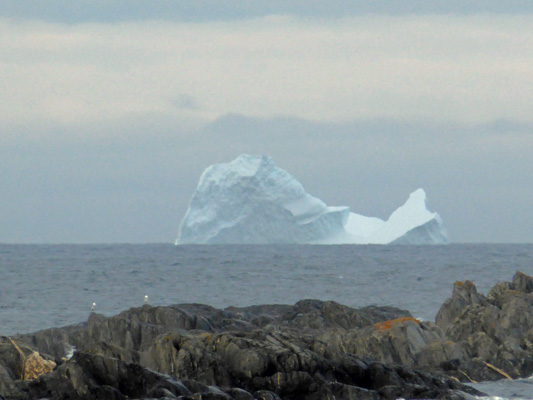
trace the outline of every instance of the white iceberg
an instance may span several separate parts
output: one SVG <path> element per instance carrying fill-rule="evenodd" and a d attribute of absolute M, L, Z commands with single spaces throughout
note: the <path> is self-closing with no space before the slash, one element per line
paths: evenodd
<path fill-rule="evenodd" d="M 419 189 L 411 193 L 406 203 L 394 211 L 386 221 L 376 218 L 365 217 L 351 212 L 348 222 L 345 226 L 346 231 L 354 238 L 353 243 L 366 244 L 444 244 L 448 243 L 447 233 L 444 227 L 442 219 L 438 213 L 432 213 L 427 210 L 426 199 L 426 195 L 423 189 Z"/>
<path fill-rule="evenodd" d="M 322 201 L 306 193 L 302 185 L 286 171 L 275 166 L 271 158 L 263 156 L 241 155 L 230 163 L 218 164 L 209 167 L 203 172 L 186 214 L 181 224 L 176 244 L 242 244 L 289 243 L 338 244 L 348 243 L 357 244 L 443 244 L 449 242 L 440 216 L 427 210 L 425 193 L 421 188 L 412 193 L 406 203 L 391 214 L 387 221 L 355 214 L 347 207 L 329 207 Z"/>

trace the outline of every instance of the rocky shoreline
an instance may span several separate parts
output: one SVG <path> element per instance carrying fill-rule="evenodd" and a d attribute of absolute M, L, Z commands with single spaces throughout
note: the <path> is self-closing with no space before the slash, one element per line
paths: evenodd
<path fill-rule="evenodd" d="M 163 307 L 144 306 L 130 309 L 110 318 L 92 312 L 86 323 L 0 339 L 0 398 L 13 399 L 207 399 L 219 400 L 286 399 L 472 399 L 482 394 L 462 383 L 479 381 L 526 377 L 533 374 L 533 277 L 517 271 L 511 282 L 500 282 L 485 296 L 477 292 L 475 285 L 469 281 L 455 283 L 452 296 L 441 307 L 434 322 L 416 320 L 408 311 L 390 307 L 371 306 L 355 309 L 331 301 L 303 300 L 293 305 L 262 305 L 243 308 L 230 307 L 223 310 L 204 305 L 188 304 Z"/>

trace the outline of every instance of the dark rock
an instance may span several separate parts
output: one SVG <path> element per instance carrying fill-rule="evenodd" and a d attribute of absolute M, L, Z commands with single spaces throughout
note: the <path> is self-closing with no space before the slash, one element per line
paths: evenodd
<path fill-rule="evenodd" d="M 413 394 L 444 394 L 458 389 L 471 390 L 454 383 L 442 384 L 430 376 L 401 367 L 390 367 L 376 361 L 369 364 L 346 354 L 336 353 L 334 358 L 328 359 L 311 350 L 317 344 L 302 340 L 288 332 L 272 334 L 257 330 L 249 332 L 224 332 L 216 334 L 195 331 L 179 333 L 175 332 L 158 337 L 154 345 L 143 352 L 143 356 L 151 355 L 153 366 L 161 372 L 155 372 L 140 365 L 109 357 L 76 351 L 73 358 L 63 363 L 52 373 L 41 377 L 27 384 L 28 398 L 81 399 L 169 398 L 226 400 L 233 398 L 248 399 L 252 396 L 268 399 L 318 399 L 329 394 L 348 399 L 368 399 L 391 398 L 390 393 L 403 397 Z M 219 387 L 231 388 L 222 391 Z"/>
<path fill-rule="evenodd" d="M 28 384 L 29 399 L 37 399 L 47 397 L 58 399 L 119 399 L 148 397 L 148 395 L 163 391 L 168 392 L 175 396 L 191 394 L 190 390 L 181 382 L 168 376 L 151 371 L 137 364 L 127 363 L 121 360 L 77 352 L 72 359 L 60 366 L 52 374 L 44 375 Z"/>
<path fill-rule="evenodd" d="M 51 372 L 56 367 L 56 363 L 49 356 L 40 354 L 25 344 L 8 337 L 0 337 L 0 394 L 4 395 L 11 399 L 25 398 L 23 381 L 34 379 L 41 375 Z"/>
<path fill-rule="evenodd" d="M 459 286 L 442 314 L 443 327 L 414 319 L 409 312 L 392 307 L 369 307 L 354 309 L 331 301 L 303 300 L 293 305 L 267 305 L 220 310 L 199 304 L 189 304 L 166 307 L 145 306 L 128 310 L 109 318 L 92 313 L 86 323 L 68 327 L 50 329 L 16 338 L 30 348 L 52 354 L 60 364 L 55 371 L 21 386 L 19 392 L 26 390 L 29 398 L 85 399 L 108 398 L 112 399 L 135 398 L 226 399 L 248 400 L 254 398 L 293 400 L 318 399 L 333 397 L 347 399 L 450 398 L 478 392 L 459 383 L 419 372 L 417 368 L 436 374 L 464 377 L 463 372 L 480 366 L 484 359 L 496 352 L 506 360 L 506 353 L 492 348 L 492 336 L 470 335 L 470 331 L 486 327 L 482 321 L 460 324 L 456 318 L 470 307 L 486 307 L 493 304 L 477 292 L 472 284 L 465 288 Z M 71 360 L 64 358 L 72 345 L 77 351 Z M 457 338 L 457 343 L 446 336 L 449 329 Z M 507 323 L 510 330 L 517 325 L 512 317 Z M 515 343 L 520 343 L 522 335 L 517 334 Z"/>
<path fill-rule="evenodd" d="M 281 398 L 276 394 L 272 392 L 265 390 L 260 390 L 253 393 L 254 398 L 258 400 L 281 400 Z"/>
<path fill-rule="evenodd" d="M 325 302 L 317 300 L 302 300 L 297 303 L 283 315 L 283 323 L 290 327 L 302 330 L 331 328 L 354 329 L 360 328 L 371 325 L 375 323 L 391 319 L 405 317 L 413 317 L 408 311 L 399 309 L 392 307 L 382 307 L 370 306 L 359 309 L 354 309 L 332 301 Z"/>
<path fill-rule="evenodd" d="M 443 329 L 445 329 L 451 325 L 461 314 L 466 307 L 478 305 L 482 306 L 487 304 L 487 299 L 482 295 L 478 293 L 475 285 L 470 281 L 456 281 L 454 285 L 452 297 L 445 302 L 437 314 L 435 321 L 437 325 Z"/>
<path fill-rule="evenodd" d="M 385 363 L 400 364 L 408 366 L 415 366 L 418 362 L 419 354 L 431 344 L 435 342 L 442 341 L 444 337 L 443 331 L 432 323 L 424 322 L 422 323 L 412 318 L 401 318 L 388 321 L 357 331 L 350 331 L 342 335 L 342 347 L 347 351 L 358 356 L 365 357 L 370 357 Z"/>
<path fill-rule="evenodd" d="M 459 364 L 454 376 L 462 380 L 493 380 L 508 377 L 516 378 L 530 376 L 533 372 L 531 367 L 533 355 L 533 294 L 532 290 L 533 278 L 518 271 L 511 282 L 500 282 L 492 288 L 487 297 L 477 293 L 471 282 L 456 282 L 452 298 L 445 302 L 437 315 L 436 323 L 443 329 L 445 336 L 452 342 L 447 346 L 449 359 L 455 359 Z M 431 353 L 425 349 L 426 362 Z M 445 361 L 442 354 L 434 359 L 441 359 L 441 363 Z"/>
<path fill-rule="evenodd" d="M 513 284 L 516 290 L 520 291 L 520 292 L 528 294 L 533 292 L 533 277 L 527 275 L 519 271 L 517 272 L 516 272 L 513 278 Z"/>
<path fill-rule="evenodd" d="M 238 388 L 228 388 L 230 389 L 226 389 L 226 393 L 232 398 L 235 400 L 255 400 L 254 396 L 248 392 L 242 389 Z"/>
<path fill-rule="evenodd" d="M 379 307 L 371 306 L 355 310 L 332 301 L 325 302 L 317 300 L 303 300 L 293 306 L 283 305 L 268 305 L 240 308 L 230 307 L 225 310 L 218 310 L 212 307 L 198 304 L 187 304 L 164 307 L 152 307 L 148 305 L 130 309 L 112 317 L 107 318 L 95 313 L 91 313 L 86 323 L 60 328 L 53 328 L 26 335 L 20 335 L 20 340 L 46 354 L 50 354 L 57 360 L 64 358 L 72 346 L 82 351 L 89 351 L 123 359 L 127 361 L 137 361 L 138 354 L 133 352 L 141 352 L 151 345 L 158 336 L 166 332 L 199 330 L 207 332 L 219 332 L 227 330 L 250 331 L 259 328 L 274 330 L 281 328 L 302 331 L 332 328 L 354 329 L 370 325 L 383 320 L 411 316 L 409 312 L 392 307 Z"/>
<path fill-rule="evenodd" d="M 26 343 L 31 347 L 39 350 L 40 353 L 48 354 L 52 356 L 57 360 L 60 360 L 65 357 L 68 353 L 72 343 L 84 343 L 84 337 L 86 336 L 87 322 L 60 328 L 52 328 L 30 334 L 18 335 L 18 339 Z"/>
<path fill-rule="evenodd" d="M 323 385 L 320 388 L 317 392 L 308 397 L 309 400 L 335 399 L 352 400 L 378 400 L 383 398 L 380 394 L 374 391 L 354 386 L 348 385 L 338 382 L 328 382 Z"/>

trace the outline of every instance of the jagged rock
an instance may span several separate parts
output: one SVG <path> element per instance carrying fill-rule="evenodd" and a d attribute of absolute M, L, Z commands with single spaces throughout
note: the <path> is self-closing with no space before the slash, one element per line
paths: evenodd
<path fill-rule="evenodd" d="M 220 386 L 238 386 L 250 392 L 265 390 L 275 393 L 284 399 L 296 399 L 319 398 L 320 393 L 331 393 L 335 389 L 336 393 L 352 393 L 349 398 L 357 398 L 364 392 L 366 397 L 361 398 L 390 398 L 380 394 L 380 390 L 387 392 L 386 386 L 396 385 L 395 394 L 405 397 L 416 393 L 436 391 L 442 394 L 453 389 L 422 374 L 413 372 L 402 366 L 392 370 L 381 363 L 372 362 L 368 364 L 343 352 L 316 352 L 324 343 L 309 336 L 302 338 L 286 331 L 266 334 L 263 330 L 250 332 L 227 332 L 211 335 L 204 333 L 193 333 L 164 335 L 156 340 L 155 345 L 141 356 L 141 363 L 151 368 L 182 378 L 192 379 Z M 331 383 L 342 383 L 341 387 Z"/>
<path fill-rule="evenodd" d="M 352 400 L 378 400 L 383 397 L 374 391 L 349 385 L 343 384 L 339 382 L 328 382 L 320 387 L 318 391 L 309 397 L 309 400 L 335 399 Z"/>
<path fill-rule="evenodd" d="M 20 386 L 12 376 L 11 372 L 7 368 L 0 364 L 0 393 L 10 399 L 23 399 L 23 392 Z M 0 357 L 2 357 L 1 353 Z"/>
<path fill-rule="evenodd" d="M 175 396 L 188 395 L 192 393 L 183 383 L 168 376 L 151 371 L 136 364 L 129 363 L 116 359 L 76 352 L 71 360 L 58 367 L 54 373 L 42 376 L 28 385 L 29 399 L 51 398 L 58 399 L 82 399 L 86 400 L 99 399 L 119 399 L 147 397 L 159 390 L 163 389 Z"/>
<path fill-rule="evenodd" d="M 358 356 L 371 357 L 381 362 L 392 364 L 399 364 L 411 367 L 418 364 L 418 354 L 430 344 L 444 339 L 444 335 L 441 329 L 432 323 L 426 322 L 420 322 L 411 318 L 402 318 L 383 322 L 356 332 L 349 332 L 344 335 L 344 341 L 343 345 L 347 351 Z"/>
<path fill-rule="evenodd" d="M 265 390 L 260 390 L 253 393 L 254 398 L 258 400 L 282 400 L 279 396 L 272 392 Z"/>
<path fill-rule="evenodd" d="M 520 291 L 520 292 L 528 294 L 533 292 L 533 277 L 527 275 L 519 271 L 517 272 L 516 272 L 513 278 L 513 284 L 516 290 Z"/>
<path fill-rule="evenodd" d="M 454 285 L 452 297 L 450 299 L 446 300 L 437 313 L 435 323 L 443 329 L 445 329 L 452 324 L 461 314 L 466 307 L 477 305 L 483 305 L 487 304 L 487 299 L 483 295 L 478 293 L 476 287 L 473 282 L 466 280 L 468 281 L 456 281 Z"/>
<path fill-rule="evenodd" d="M 464 380 L 493 380 L 508 376 L 515 378 L 530 376 L 533 371 L 533 347 L 531 339 L 533 335 L 533 278 L 518 271 L 514 276 L 512 282 L 500 282 L 492 288 L 487 297 L 479 294 L 472 282 L 456 282 L 452 297 L 445 302 L 437 314 L 436 323 L 443 329 L 446 336 L 457 344 L 462 349 L 461 356 L 455 359 L 458 363 L 456 378 Z"/>
<path fill-rule="evenodd" d="M 58 399 L 89 399 L 164 398 L 200 399 L 214 399 L 219 400 L 261 398 L 266 399 L 318 399 L 330 394 L 346 399 L 391 399 L 412 397 L 441 398 L 454 395 L 460 389 L 478 393 L 473 389 L 463 387 L 454 382 L 441 380 L 400 366 L 391 367 L 375 362 L 364 364 L 345 354 L 342 359 L 333 361 L 322 358 L 303 348 L 298 347 L 289 342 L 285 344 L 293 355 L 308 357 L 308 361 L 294 359 L 294 365 L 280 361 L 284 358 L 275 358 L 288 350 L 279 344 L 272 344 L 278 351 L 272 354 L 262 346 L 267 345 L 265 336 L 255 337 L 255 332 L 247 333 L 259 341 L 252 347 L 242 350 L 244 354 L 261 354 L 269 359 L 269 365 L 265 368 L 261 358 L 249 357 L 246 368 L 234 363 L 235 351 L 239 360 L 239 350 L 225 351 L 235 343 L 229 340 L 227 346 L 221 346 L 222 356 L 216 357 L 217 349 L 210 351 L 211 342 L 206 342 L 202 359 L 206 362 L 201 365 L 190 364 L 188 373 L 198 379 L 174 377 L 156 372 L 133 363 L 127 363 L 117 359 L 77 352 L 72 359 L 59 366 L 53 373 L 45 375 L 27 384 L 27 399 L 51 398 Z M 229 375 L 219 379 L 216 363 L 211 363 L 208 359 L 219 359 L 219 366 L 230 366 Z M 212 379 L 226 390 L 209 384 Z M 228 389 L 226 385 L 242 385 Z M 182 375 L 181 371 L 174 371 L 174 375 Z M 205 373 L 213 367 L 213 373 Z M 220 338 L 213 338 L 215 343 Z M 467 398 L 463 391 L 463 397 L 456 398 Z"/>
<path fill-rule="evenodd" d="M 443 304 L 434 323 L 416 321 L 409 312 L 391 307 L 367 307 L 355 309 L 331 301 L 303 300 L 293 305 L 265 305 L 219 310 L 206 305 L 188 304 L 165 307 L 145 306 L 128 310 L 110 318 L 92 313 L 86 323 L 64 328 L 56 328 L 17 337 L 17 343 L 26 348 L 27 356 L 36 350 L 42 355 L 50 352 L 60 365 L 51 373 L 26 384 L 19 383 L 13 364 L 16 354 L 0 343 L 0 388 L 12 389 L 12 398 L 23 398 L 24 389 L 34 397 L 71 398 L 129 398 L 236 399 L 318 399 L 330 396 L 348 399 L 442 398 L 459 399 L 469 397 L 463 392 L 470 390 L 445 377 L 452 377 L 463 381 L 500 379 L 505 375 L 515 378 L 533 374 L 533 305 L 532 278 L 518 271 L 511 282 L 500 282 L 485 296 L 479 293 L 472 282 L 455 282 L 453 296 Z M 78 350 L 72 360 L 62 359 L 72 345 Z"/>
<path fill-rule="evenodd" d="M 23 398 L 23 382 L 34 380 L 42 375 L 50 373 L 56 366 L 56 363 L 52 360 L 50 356 L 40 354 L 32 348 L 23 343 L 18 342 L 8 337 L 2 337 L 0 340 L 0 394 L 13 398 Z"/>
<path fill-rule="evenodd" d="M 370 325 L 384 320 L 411 316 L 410 312 L 393 307 L 381 307 L 371 306 L 358 309 L 354 309 L 332 301 L 303 300 L 293 305 L 264 305 L 240 308 L 230 307 L 225 310 L 219 310 L 209 306 L 197 304 L 186 304 L 163 307 L 152 307 L 148 305 L 127 310 L 115 316 L 107 318 L 93 312 L 86 323 L 62 328 L 54 328 L 20 336 L 21 340 L 44 353 L 53 355 L 57 359 L 63 359 L 71 346 L 84 351 L 91 351 L 130 361 L 135 361 L 139 358 L 135 352 L 141 351 L 150 346 L 156 337 L 166 332 L 184 330 L 200 330 L 208 332 L 218 332 L 227 330 L 250 331 L 257 328 L 274 329 L 279 326 L 289 329 L 304 330 L 317 330 L 331 328 L 355 329 Z M 120 355 L 121 349 L 125 349 L 126 353 L 131 355 L 131 359 L 127 358 L 126 354 Z"/>
<path fill-rule="evenodd" d="M 70 343 L 83 343 L 84 338 L 87 327 L 87 322 L 77 324 L 58 328 L 52 328 L 30 334 L 18 335 L 18 338 L 23 341 L 31 347 L 37 349 L 41 353 L 48 354 L 54 357 L 56 361 L 65 358 L 69 352 L 71 345 Z"/>

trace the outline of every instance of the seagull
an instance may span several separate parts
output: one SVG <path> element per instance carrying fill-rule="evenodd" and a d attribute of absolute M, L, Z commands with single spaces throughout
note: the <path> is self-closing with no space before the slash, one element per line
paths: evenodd
<path fill-rule="evenodd" d="M 144 304 L 148 304 L 148 295 L 145 295 L 144 298 Z"/>
<path fill-rule="evenodd" d="M 91 311 L 92 312 L 93 312 L 96 306 L 96 304 L 97 303 L 93 302 L 90 309 Z"/>

